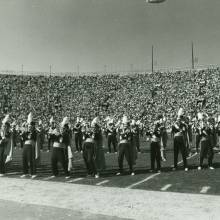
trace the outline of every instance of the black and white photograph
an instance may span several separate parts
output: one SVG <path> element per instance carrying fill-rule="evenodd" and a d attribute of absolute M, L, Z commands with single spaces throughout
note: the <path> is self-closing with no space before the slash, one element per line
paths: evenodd
<path fill-rule="evenodd" d="M 220 0 L 0 0 L 0 220 L 197 220 L 220 220 L 220 12 Z"/>

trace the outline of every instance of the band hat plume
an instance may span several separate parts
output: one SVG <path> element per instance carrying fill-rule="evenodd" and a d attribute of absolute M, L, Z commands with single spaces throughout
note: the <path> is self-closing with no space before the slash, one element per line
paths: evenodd
<path fill-rule="evenodd" d="M 33 121 L 33 116 L 32 112 L 30 112 L 27 119 L 27 124 L 31 124 Z"/>
<path fill-rule="evenodd" d="M 64 125 L 69 124 L 69 120 L 68 117 L 64 117 L 62 122 L 61 123 L 62 128 Z"/>
<path fill-rule="evenodd" d="M 82 118 L 80 118 L 80 123 L 83 123 L 84 119 Z"/>
<path fill-rule="evenodd" d="M 136 123 L 134 119 L 131 121 L 131 125 L 135 125 Z"/>
<path fill-rule="evenodd" d="M 122 119 L 122 124 L 126 124 L 130 121 L 128 121 L 128 117 L 124 115 Z"/>
<path fill-rule="evenodd" d="M 81 122 L 81 118 L 79 117 L 77 117 L 76 120 L 77 123 L 80 123 Z"/>
<path fill-rule="evenodd" d="M 203 118 L 203 114 L 200 112 L 197 114 L 198 120 L 202 120 Z"/>
<path fill-rule="evenodd" d="M 184 115 L 184 109 L 182 108 L 180 108 L 177 114 L 178 117 L 180 117 Z"/>
<path fill-rule="evenodd" d="M 95 125 L 99 125 L 100 122 L 98 117 L 96 117 L 92 120 L 91 125 L 93 128 Z"/>
<path fill-rule="evenodd" d="M 42 120 L 39 120 L 38 125 L 42 125 L 43 124 Z"/>
<path fill-rule="evenodd" d="M 8 122 L 9 122 L 10 118 L 9 114 L 8 113 L 2 121 L 2 124 L 4 124 Z"/>
<path fill-rule="evenodd" d="M 54 118 L 52 116 L 49 122 L 50 122 L 51 125 L 54 121 Z"/>

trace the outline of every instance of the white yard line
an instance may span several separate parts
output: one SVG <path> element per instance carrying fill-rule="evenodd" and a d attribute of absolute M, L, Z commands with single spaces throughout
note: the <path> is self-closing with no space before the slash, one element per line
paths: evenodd
<path fill-rule="evenodd" d="M 67 183 L 71 183 L 79 181 L 85 179 L 83 178 L 78 178 L 74 179 L 66 181 Z"/>
<path fill-rule="evenodd" d="M 197 155 L 197 153 L 194 153 L 194 154 L 186 158 L 189 159 L 190 159 Z M 184 161 L 182 160 L 177 163 L 178 165 L 182 163 Z"/>
<path fill-rule="evenodd" d="M 160 189 L 162 190 L 160 191 L 165 191 L 172 186 L 172 184 L 168 184 L 166 185 Z"/>
<path fill-rule="evenodd" d="M 206 192 L 212 187 L 208 186 L 203 186 L 200 192 L 201 193 L 206 194 L 204 193 L 208 193 Z"/>
<path fill-rule="evenodd" d="M 155 176 L 160 175 L 160 173 L 157 173 L 153 174 L 142 180 L 130 185 L 125 188 L 130 189 L 136 186 L 148 181 L 149 180 L 154 178 Z"/>
<path fill-rule="evenodd" d="M 102 181 L 96 184 L 98 186 L 102 185 L 109 182 L 109 180 L 105 180 L 103 181 Z"/>

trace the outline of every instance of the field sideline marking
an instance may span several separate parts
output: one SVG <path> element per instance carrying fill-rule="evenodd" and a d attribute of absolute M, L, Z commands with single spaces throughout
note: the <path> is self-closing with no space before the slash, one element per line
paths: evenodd
<path fill-rule="evenodd" d="M 109 180 L 105 180 L 103 181 L 102 181 L 96 184 L 98 186 L 102 185 L 109 182 Z"/>
<path fill-rule="evenodd" d="M 207 191 L 212 187 L 208 186 L 203 186 L 200 192 L 201 193 L 207 193 Z"/>
<path fill-rule="evenodd" d="M 83 178 L 78 178 L 74 179 L 66 181 L 67 183 L 71 183 L 79 181 L 85 179 Z"/>
<path fill-rule="evenodd" d="M 133 188 L 133 187 L 141 184 L 148 181 L 149 180 L 153 178 L 158 175 L 160 175 L 160 173 L 157 173 L 153 174 L 146 178 L 140 181 L 130 185 L 125 188 L 129 189 Z"/>
<path fill-rule="evenodd" d="M 160 189 L 162 190 L 160 191 L 165 191 L 172 186 L 172 184 L 168 184 L 166 185 Z"/>

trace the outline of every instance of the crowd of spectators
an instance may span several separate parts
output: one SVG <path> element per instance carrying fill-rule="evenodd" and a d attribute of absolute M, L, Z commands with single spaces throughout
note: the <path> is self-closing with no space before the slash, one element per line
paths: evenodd
<path fill-rule="evenodd" d="M 48 122 L 51 116 L 55 116 L 60 122 L 62 117 L 67 116 L 73 121 L 78 116 L 88 119 L 92 119 L 97 113 L 103 118 L 110 115 L 118 119 L 124 114 L 128 115 L 137 120 L 141 120 L 145 123 L 151 124 L 158 114 L 162 114 L 167 118 L 169 126 L 176 115 L 178 108 L 183 107 L 192 116 L 202 109 L 205 112 L 214 116 L 219 111 L 220 97 L 220 68 L 213 69 L 181 71 L 173 72 L 156 72 L 152 74 L 142 73 L 124 75 L 116 74 L 100 74 L 76 76 L 61 76 L 0 74 L 1 118 L 5 113 L 10 113 L 15 120 L 20 123 L 25 120 L 29 112 L 33 112 L 35 118 Z"/>

